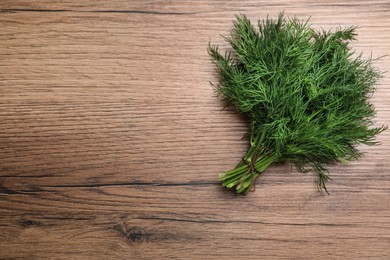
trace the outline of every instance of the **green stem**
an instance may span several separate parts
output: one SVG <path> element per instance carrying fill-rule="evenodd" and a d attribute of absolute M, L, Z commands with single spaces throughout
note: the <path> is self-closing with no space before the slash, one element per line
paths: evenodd
<path fill-rule="evenodd" d="M 276 162 L 280 157 L 275 153 L 271 153 L 267 152 L 261 155 L 256 161 L 252 167 L 249 165 L 244 163 L 234 169 L 220 174 L 219 179 L 224 187 L 231 188 L 236 187 L 237 193 L 241 193 L 246 194 L 250 191 L 257 177 L 274 162 Z M 252 151 L 247 152 L 248 163 L 253 163 L 250 161 L 252 157 L 256 150 Z M 252 154 L 252 156 L 248 156 L 248 155 Z"/>
<path fill-rule="evenodd" d="M 245 163 L 244 161 L 249 162 L 251 162 L 253 155 L 262 144 L 265 136 L 265 131 L 262 131 L 262 133 L 257 135 L 254 139 L 253 132 L 251 135 L 250 141 L 250 145 L 248 150 L 246 154 L 243 158 L 244 159 L 240 161 L 236 167 L 237 168 L 246 164 Z"/>

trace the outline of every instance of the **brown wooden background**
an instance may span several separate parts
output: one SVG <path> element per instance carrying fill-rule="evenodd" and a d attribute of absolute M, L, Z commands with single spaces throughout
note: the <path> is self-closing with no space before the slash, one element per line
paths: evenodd
<path fill-rule="evenodd" d="M 355 48 L 375 57 L 390 53 L 390 2 L 385 0 L 355 1 L 207 1 L 203 0 L 183 1 L 44 1 L 1 0 L 0 8 L 0 259 L 269 259 L 273 258 L 310 259 L 390 259 L 390 156 L 390 130 L 380 135 L 381 146 L 361 148 L 368 153 L 366 158 L 346 166 L 331 167 L 333 180 L 328 185 L 330 197 L 317 192 L 314 174 L 303 175 L 289 165 L 274 165 L 258 179 L 256 192 L 244 197 L 222 189 L 216 179 L 218 173 L 234 166 L 244 154 L 247 143 L 241 139 L 246 130 L 246 123 L 230 109 L 221 111 L 223 107 L 209 83 L 217 80 L 206 51 L 209 40 L 226 47 L 221 36 L 229 33 L 234 15 L 240 12 L 247 14 L 253 21 L 268 14 L 274 17 L 281 11 L 304 18 L 312 16 L 311 22 L 315 28 L 356 25 L 361 26 Z M 390 74 L 386 73 L 373 100 L 378 111 L 377 122 L 390 125 Z M 390 70 L 390 56 L 376 63 L 383 70 Z"/>

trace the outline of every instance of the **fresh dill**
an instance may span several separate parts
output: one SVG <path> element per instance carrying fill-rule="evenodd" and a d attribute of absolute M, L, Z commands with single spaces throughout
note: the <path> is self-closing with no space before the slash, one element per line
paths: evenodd
<path fill-rule="evenodd" d="M 318 189 L 327 191 L 325 184 L 330 177 L 325 165 L 354 160 L 362 156 L 357 148 L 357 144 L 375 145 L 374 136 L 385 130 L 386 126 L 374 127 L 372 121 L 375 111 L 369 100 L 375 89 L 375 85 L 382 74 L 373 65 L 373 59 L 363 59 L 361 55 L 355 55 L 348 43 L 356 37 L 355 27 L 330 31 L 312 29 L 309 24 L 296 18 L 286 18 L 282 12 L 276 20 L 267 18 L 258 22 L 257 30 L 245 15 L 236 16 L 231 37 L 225 38 L 233 49 L 221 54 L 217 46 L 211 44 L 208 50 L 219 74 L 219 82 L 216 87 L 226 103 L 235 107 L 238 112 L 247 115 L 250 122 L 248 134 L 250 146 L 242 161 L 232 170 L 221 173 L 219 179 L 226 188 L 235 188 L 236 192 L 246 194 L 253 189 L 255 180 L 267 167 L 276 162 L 291 162 L 304 172 L 306 168 L 312 169 L 318 174 Z"/>

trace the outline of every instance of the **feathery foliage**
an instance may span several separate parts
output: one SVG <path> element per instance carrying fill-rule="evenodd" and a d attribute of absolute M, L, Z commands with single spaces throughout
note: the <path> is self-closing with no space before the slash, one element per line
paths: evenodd
<path fill-rule="evenodd" d="M 231 37 L 226 39 L 233 49 L 222 54 L 216 46 L 210 44 L 209 53 L 220 77 L 217 89 L 227 104 L 235 107 L 239 113 L 248 115 L 250 122 L 248 134 L 250 145 L 247 153 L 235 169 L 220 174 L 220 180 L 227 188 L 235 188 L 238 193 L 246 194 L 254 188 L 254 182 L 261 172 L 274 162 L 291 162 L 304 172 L 306 167 L 313 169 L 318 175 L 318 188 L 327 192 L 325 183 L 329 178 L 326 164 L 342 163 L 359 158 L 362 154 L 356 148 L 358 144 L 375 145 L 374 137 L 385 129 L 385 126 L 373 127 L 372 119 L 375 111 L 369 100 L 374 90 L 374 86 L 382 74 L 372 66 L 373 59 L 364 60 L 361 55 L 355 56 L 349 45 L 350 41 L 356 39 L 355 27 L 330 31 L 316 31 L 309 26 L 307 21 L 301 21 L 296 18 L 286 18 L 282 12 L 276 20 L 267 18 L 258 22 L 257 30 L 245 15 L 236 16 Z"/>

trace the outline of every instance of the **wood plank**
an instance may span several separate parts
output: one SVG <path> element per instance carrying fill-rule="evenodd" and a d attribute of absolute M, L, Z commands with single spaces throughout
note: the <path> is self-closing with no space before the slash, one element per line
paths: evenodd
<path fill-rule="evenodd" d="M 234 166 L 247 149 L 247 141 L 241 139 L 247 128 L 246 121 L 229 108 L 225 110 L 208 81 L 216 82 L 216 75 L 206 52 L 209 41 L 227 47 L 220 35 L 228 35 L 234 15 L 242 11 L 254 21 L 267 15 L 275 16 L 281 11 L 304 18 L 311 16 L 311 23 L 317 28 L 359 25 L 359 37 L 353 46 L 359 51 L 379 57 L 390 51 L 390 6 L 388 1 L 306 1 L 302 0 L 284 1 L 114 1 L 16 1 L 2 0 L 0 6 L 0 259 L 228 259 L 240 257 L 251 259 L 296 258 L 300 259 L 359 258 L 388 259 L 390 255 L 390 179 L 389 172 L 390 134 L 387 130 L 378 137 L 383 145 L 375 147 L 362 147 L 368 156 L 347 166 L 332 166 L 330 170 L 333 179 L 328 185 L 330 197 L 317 192 L 314 174 L 303 175 L 289 165 L 273 165 L 258 179 L 257 190 L 246 197 L 236 195 L 222 188 L 216 180 L 218 173 Z M 390 125 L 390 78 L 386 74 L 372 100 L 378 110 L 376 122 Z M 383 70 L 390 70 L 390 57 L 384 57 L 376 63 Z"/>

